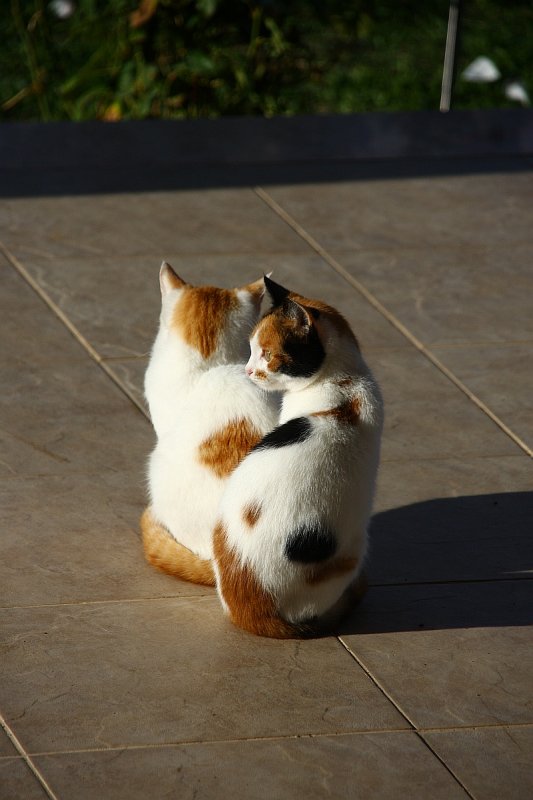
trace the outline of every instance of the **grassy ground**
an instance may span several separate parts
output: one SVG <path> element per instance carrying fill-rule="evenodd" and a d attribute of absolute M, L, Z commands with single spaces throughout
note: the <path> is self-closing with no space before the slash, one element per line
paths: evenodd
<path fill-rule="evenodd" d="M 57 15 L 60 2 L 37 0 L 5 0 L 0 5 L 0 27 L 3 43 L 0 53 L 0 120 L 161 118 L 216 116 L 223 114 L 285 114 L 438 108 L 449 0 L 422 3 L 414 0 L 346 1 L 272 0 L 81 0 L 70 2 L 74 12 L 65 18 Z M 459 71 L 480 54 L 492 57 L 502 73 L 502 80 L 489 86 L 456 82 L 455 107 L 499 107 L 513 104 L 503 95 L 503 79 L 520 77 L 533 95 L 533 2 L 526 0 L 503 3 L 496 0 L 465 0 Z"/>

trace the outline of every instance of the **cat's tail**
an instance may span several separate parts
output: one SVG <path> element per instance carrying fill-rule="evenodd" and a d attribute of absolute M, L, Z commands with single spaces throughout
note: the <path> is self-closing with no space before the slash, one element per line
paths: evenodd
<path fill-rule="evenodd" d="M 154 518 L 151 508 L 147 507 L 143 513 L 140 522 L 145 558 L 153 566 L 159 570 L 178 578 L 203 585 L 214 586 L 216 581 L 212 563 L 210 560 L 201 558 L 176 540 L 163 525 Z"/>

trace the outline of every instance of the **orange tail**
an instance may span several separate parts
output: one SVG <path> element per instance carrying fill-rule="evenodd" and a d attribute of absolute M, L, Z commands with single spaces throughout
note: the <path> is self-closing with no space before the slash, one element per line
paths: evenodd
<path fill-rule="evenodd" d="M 161 523 L 154 518 L 150 507 L 147 507 L 143 513 L 140 522 L 145 557 L 148 562 L 159 570 L 178 578 L 203 585 L 214 586 L 216 582 L 213 567 L 211 561 L 201 558 L 176 540 Z"/>

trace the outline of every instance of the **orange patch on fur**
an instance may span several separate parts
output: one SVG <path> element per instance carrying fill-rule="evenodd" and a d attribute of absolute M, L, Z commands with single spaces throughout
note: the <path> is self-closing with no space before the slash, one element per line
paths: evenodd
<path fill-rule="evenodd" d="M 230 475 L 255 444 L 261 440 L 262 435 L 247 419 L 241 418 L 230 423 L 204 440 L 199 446 L 198 455 L 200 463 L 212 470 L 218 477 L 224 478 Z"/>
<path fill-rule="evenodd" d="M 321 315 L 328 319 L 337 330 L 339 334 L 347 336 L 353 340 L 358 345 L 355 335 L 346 319 L 336 309 L 321 301 L 306 298 L 295 293 L 290 293 L 288 297 L 308 309 L 313 309 L 319 311 Z"/>
<path fill-rule="evenodd" d="M 215 528 L 213 537 L 214 555 L 219 573 L 219 582 L 218 587 L 224 600 L 228 607 L 231 621 L 237 626 L 254 634 L 275 638 L 300 638 L 306 634 L 304 630 L 282 619 L 278 615 L 272 595 L 263 588 L 249 567 L 241 564 L 237 554 L 228 547 L 226 532 L 222 524 L 218 523 Z"/>
<path fill-rule="evenodd" d="M 344 388 L 353 385 L 353 379 L 351 378 L 346 378 L 335 382 L 336 385 L 342 388 Z"/>
<path fill-rule="evenodd" d="M 244 508 L 242 513 L 242 517 L 245 523 L 250 527 L 254 527 L 260 517 L 261 513 L 261 505 L 258 503 L 252 503 Z"/>
<path fill-rule="evenodd" d="M 262 278 L 254 282 L 246 285 L 242 289 L 249 292 L 257 309 L 259 309 L 263 297 L 265 292 L 265 286 L 264 281 Z"/>
<path fill-rule="evenodd" d="M 360 409 L 360 402 L 357 398 L 353 398 L 338 406 L 331 409 L 312 413 L 311 416 L 328 416 L 336 418 L 338 421 L 354 425 L 358 424 Z"/>
<path fill-rule="evenodd" d="M 358 562 L 357 558 L 349 557 L 343 557 L 334 559 L 327 563 L 313 566 L 307 570 L 306 579 L 306 583 L 310 585 L 315 585 L 343 575 L 354 570 Z"/>
<path fill-rule="evenodd" d="M 219 333 L 224 326 L 229 312 L 239 304 L 235 291 L 211 287 L 186 287 L 175 308 L 172 323 L 174 327 L 187 344 L 197 349 L 206 359 L 216 350 Z"/>
<path fill-rule="evenodd" d="M 262 349 L 271 353 L 271 358 L 267 365 L 270 372 L 274 372 L 279 371 L 280 367 L 284 364 L 290 363 L 290 358 L 285 349 L 285 343 L 288 338 L 298 333 L 297 324 L 292 320 L 287 318 L 274 310 L 260 321 L 256 329 L 258 336 L 258 343 Z"/>
<path fill-rule="evenodd" d="M 257 379 L 263 380 L 267 378 L 267 374 L 262 370 L 255 370 L 254 375 L 254 377 L 259 378 Z"/>
<path fill-rule="evenodd" d="M 147 507 L 142 515 L 140 523 L 145 557 L 150 564 L 159 570 L 178 578 L 203 585 L 214 586 L 216 582 L 212 562 L 201 558 L 176 540 L 163 525 L 154 518 L 151 508 Z"/>

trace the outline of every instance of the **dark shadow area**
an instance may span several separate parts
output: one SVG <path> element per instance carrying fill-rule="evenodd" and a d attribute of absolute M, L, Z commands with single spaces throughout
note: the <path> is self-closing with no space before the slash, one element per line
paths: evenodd
<path fill-rule="evenodd" d="M 524 492 L 493 494 L 436 499 L 410 505 L 376 514 L 372 520 L 370 530 L 370 549 L 368 565 L 369 581 L 375 585 L 448 581 L 513 579 L 533 576 L 533 492 Z"/>
<path fill-rule="evenodd" d="M 352 181 L 503 173 L 533 171 L 533 157 L 500 157 L 500 158 L 412 160 L 381 160 L 372 162 L 308 163 L 289 164 L 185 165 L 180 168 L 140 168 L 49 170 L 0 170 L 0 198 L 41 197 L 137 192 L 193 190 L 298 184 Z"/>
<path fill-rule="evenodd" d="M 336 181 L 436 176 L 533 170 L 533 110 L 504 110 L 500 111 L 416 112 L 274 118 L 226 118 L 207 120 L 103 122 L 13 123 L 0 125 L 0 197 L 49 196 L 140 191 L 161 191 Z"/>
<path fill-rule="evenodd" d="M 364 600 L 342 627 L 342 633 L 371 633 L 413 630 L 527 625 L 533 624 L 533 491 L 430 500 L 377 514 L 371 524 L 371 552 L 368 564 L 370 588 Z"/>

